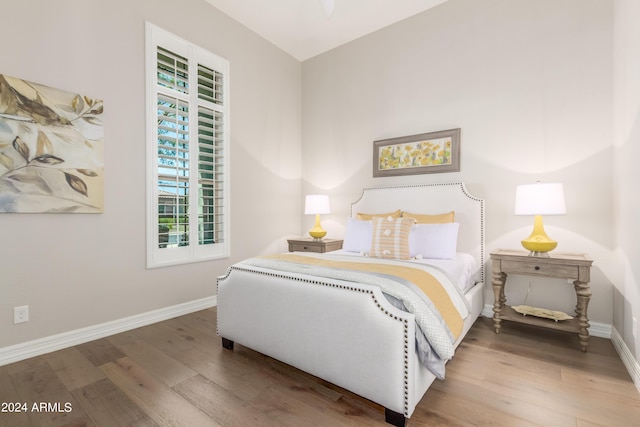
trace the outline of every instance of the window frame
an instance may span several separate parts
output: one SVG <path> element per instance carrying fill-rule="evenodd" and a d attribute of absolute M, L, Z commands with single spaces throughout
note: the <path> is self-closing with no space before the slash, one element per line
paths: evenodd
<path fill-rule="evenodd" d="M 147 192 L 146 237 L 147 249 L 147 268 L 152 268 L 226 258 L 230 256 L 230 173 L 229 126 L 230 122 L 229 93 L 229 61 L 148 22 L 145 22 L 146 110 Z M 182 102 L 187 102 L 189 106 L 188 116 L 189 172 L 189 198 L 200 198 L 200 188 L 198 184 L 198 173 L 200 161 L 198 148 L 199 142 L 199 111 L 214 106 L 210 111 L 220 112 L 222 116 L 222 196 L 215 206 L 222 202 L 222 243 L 198 244 L 198 203 L 188 205 L 188 246 L 160 247 L 159 240 L 159 171 L 158 136 L 158 99 L 168 95 Z M 190 93 L 185 95 L 157 84 L 157 52 L 159 47 L 187 59 L 189 66 L 188 78 Z M 202 65 L 222 75 L 222 105 L 207 101 L 198 96 L 198 65 Z"/>

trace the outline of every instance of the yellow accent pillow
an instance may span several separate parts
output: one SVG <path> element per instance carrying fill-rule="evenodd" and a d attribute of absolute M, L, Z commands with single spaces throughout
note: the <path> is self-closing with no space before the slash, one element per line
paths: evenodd
<path fill-rule="evenodd" d="M 371 248 L 369 252 L 369 257 L 397 259 L 410 259 L 409 242 L 409 238 L 410 232 L 415 220 L 408 218 L 394 218 L 389 216 L 385 218 L 377 217 L 372 220 L 372 237 Z"/>
<path fill-rule="evenodd" d="M 406 212 L 402 212 L 402 217 L 415 219 L 418 224 L 448 223 L 454 222 L 454 216 L 455 212 L 451 210 L 451 212 L 439 214 L 415 214 Z"/>
<path fill-rule="evenodd" d="M 362 213 L 357 213 L 357 220 L 371 220 L 375 217 L 381 217 L 385 218 L 389 217 L 396 218 L 400 218 L 402 213 L 400 209 L 397 210 L 389 213 L 372 214 Z"/>

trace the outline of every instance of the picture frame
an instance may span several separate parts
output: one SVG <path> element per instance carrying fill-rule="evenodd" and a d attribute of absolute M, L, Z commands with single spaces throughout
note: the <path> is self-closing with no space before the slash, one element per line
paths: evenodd
<path fill-rule="evenodd" d="M 373 177 L 401 176 L 419 174 L 455 172 L 460 172 L 460 142 L 461 128 L 452 129 L 382 140 L 374 141 L 373 146 Z"/>

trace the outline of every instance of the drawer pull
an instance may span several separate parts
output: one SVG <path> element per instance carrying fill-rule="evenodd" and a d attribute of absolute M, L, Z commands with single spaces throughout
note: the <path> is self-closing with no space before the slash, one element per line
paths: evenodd
<path fill-rule="evenodd" d="M 304 246 L 303 249 L 306 250 L 309 248 L 306 246 Z"/>
<path fill-rule="evenodd" d="M 540 270 L 540 267 L 539 266 L 535 266 L 534 268 L 536 271 Z"/>

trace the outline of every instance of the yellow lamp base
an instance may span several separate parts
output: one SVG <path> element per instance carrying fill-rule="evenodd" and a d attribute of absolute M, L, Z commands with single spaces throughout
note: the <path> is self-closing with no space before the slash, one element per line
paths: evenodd
<path fill-rule="evenodd" d="M 309 235 L 315 239 L 316 240 L 321 240 L 327 234 L 326 230 L 323 229 L 320 224 L 320 218 L 319 214 L 316 214 L 315 224 L 313 228 L 309 230 Z"/>
<path fill-rule="evenodd" d="M 551 251 L 557 247 L 557 242 L 548 237 L 544 229 L 541 215 L 536 215 L 534 219 L 534 228 L 531 234 L 528 238 L 521 241 L 522 246 L 526 249 L 530 251 L 529 256 L 536 256 L 549 257 L 548 252 Z"/>

